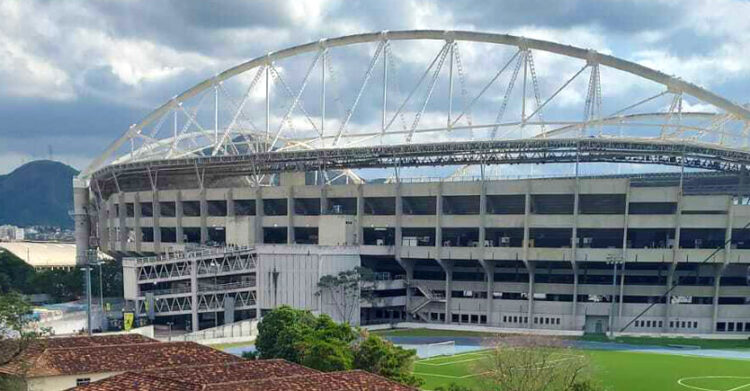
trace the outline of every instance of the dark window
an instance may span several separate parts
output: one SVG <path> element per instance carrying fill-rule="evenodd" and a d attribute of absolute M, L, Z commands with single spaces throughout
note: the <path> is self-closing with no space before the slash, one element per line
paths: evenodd
<path fill-rule="evenodd" d="M 443 196 L 443 213 L 447 215 L 477 215 L 480 211 L 480 196 L 475 196 Z"/>
<path fill-rule="evenodd" d="M 263 199 L 263 207 L 264 215 L 269 216 L 287 216 L 287 199 Z"/>
<path fill-rule="evenodd" d="M 436 197 L 428 196 L 422 196 L 420 197 L 402 197 L 402 213 L 405 215 L 436 215 Z"/>
<path fill-rule="evenodd" d="M 126 208 L 126 217 L 134 217 L 134 203 L 127 203 L 125 204 Z"/>
<path fill-rule="evenodd" d="M 287 227 L 263 227 L 263 243 L 268 244 L 287 244 Z"/>
<path fill-rule="evenodd" d="M 320 215 L 320 209 L 321 207 L 320 198 L 294 198 L 294 215 L 315 216 Z"/>
<path fill-rule="evenodd" d="M 222 227 L 208 227 L 207 232 L 208 230 L 208 238 L 209 244 L 214 245 L 222 245 L 226 243 L 226 230 Z"/>
<path fill-rule="evenodd" d="M 144 242 L 153 242 L 154 240 L 154 229 L 151 227 L 142 227 L 141 230 L 141 241 Z"/>
<path fill-rule="evenodd" d="M 160 228 L 161 238 L 161 242 L 166 243 L 175 243 L 176 241 L 176 229 L 172 227 L 162 227 Z"/>
<path fill-rule="evenodd" d="M 487 214 L 498 214 L 502 215 L 509 214 L 525 214 L 525 195 L 489 195 L 486 197 L 487 203 Z"/>
<path fill-rule="evenodd" d="M 161 217 L 175 217 L 176 215 L 175 206 L 175 202 L 159 202 L 159 208 L 160 208 L 159 212 Z"/>
<path fill-rule="evenodd" d="M 141 217 L 153 217 L 153 206 L 152 202 L 143 202 L 139 203 L 141 211 L 140 210 Z"/>
<path fill-rule="evenodd" d="M 201 235 L 200 228 L 196 227 L 183 227 L 183 243 L 200 243 Z"/>
<path fill-rule="evenodd" d="M 183 216 L 188 217 L 200 217 L 200 201 L 183 201 L 182 204 L 183 212 Z"/>
<path fill-rule="evenodd" d="M 227 202 L 222 200 L 211 200 L 207 202 L 208 216 L 213 216 L 218 217 L 227 216 Z"/>
<path fill-rule="evenodd" d="M 531 195 L 531 213 L 538 214 L 573 214 L 574 204 L 574 195 L 570 194 L 546 194 L 542 195 Z"/>
<path fill-rule="evenodd" d="M 330 214 L 357 215 L 357 198 L 328 198 L 327 201 L 328 204 L 326 213 Z"/>
<path fill-rule="evenodd" d="M 395 197 L 369 197 L 364 199 L 364 213 L 367 215 L 395 215 L 396 206 L 395 205 Z"/>
<path fill-rule="evenodd" d="M 631 202 L 629 205 L 628 213 L 635 215 L 647 215 L 651 214 L 655 215 L 672 214 L 676 213 L 677 204 L 673 202 Z"/>
<path fill-rule="evenodd" d="M 624 214 L 625 210 L 625 194 L 583 194 L 579 196 L 579 214 Z"/>
<path fill-rule="evenodd" d="M 255 200 L 234 200 L 234 212 L 236 216 L 248 216 L 255 215 L 256 213 Z"/>

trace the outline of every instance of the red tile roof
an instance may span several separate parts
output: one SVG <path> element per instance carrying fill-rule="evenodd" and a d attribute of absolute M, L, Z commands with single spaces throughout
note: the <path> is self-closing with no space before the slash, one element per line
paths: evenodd
<path fill-rule="evenodd" d="M 0 372 L 10 373 L 30 377 L 34 377 L 142 370 L 180 366 L 235 362 L 242 361 L 239 357 L 208 347 L 192 342 L 174 342 L 170 343 L 138 343 L 127 345 L 103 345 L 62 348 L 46 348 L 39 354 L 26 361 L 27 365 L 16 362 L 0 367 Z M 20 371 L 20 368 L 29 368 L 25 371 Z"/>
<path fill-rule="evenodd" d="M 0 341 L 0 362 L 8 362 L 0 367 L 0 373 L 19 374 L 23 374 L 49 349 L 55 349 L 100 346 L 125 345 L 134 345 L 152 343 L 158 343 L 159 341 L 143 336 L 136 334 L 123 334 L 119 335 L 95 336 L 56 337 L 46 338 L 32 341 L 19 352 L 19 341 L 15 339 Z"/>
<path fill-rule="evenodd" d="M 207 391 L 415 391 L 416 389 L 364 371 L 348 371 L 274 378 L 243 383 L 230 383 L 210 385 L 203 389 Z"/>
<path fill-rule="evenodd" d="M 70 390 L 83 391 L 201 391 L 204 386 L 175 380 L 162 378 L 145 373 L 126 372 L 102 380 L 91 383 L 88 385 L 76 387 Z"/>
<path fill-rule="evenodd" d="M 210 384 L 259 380 L 269 378 L 303 375 L 319 374 L 319 371 L 296 364 L 280 359 L 273 359 L 269 360 L 258 360 L 195 366 L 186 366 L 169 368 L 143 372 L 150 375 L 197 384 Z"/>

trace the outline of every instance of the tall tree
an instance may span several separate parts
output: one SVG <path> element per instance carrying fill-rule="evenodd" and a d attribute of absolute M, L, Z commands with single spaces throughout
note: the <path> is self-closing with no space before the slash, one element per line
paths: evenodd
<path fill-rule="evenodd" d="M 385 377 L 412 386 L 418 386 L 422 384 L 421 380 L 412 374 L 413 369 L 416 356 L 416 351 L 412 349 L 404 349 L 376 335 L 370 334 L 355 348 L 353 367 L 357 369 L 362 369 Z"/>
<path fill-rule="evenodd" d="M 374 273 L 369 269 L 362 267 L 356 267 L 353 269 L 340 272 L 336 275 L 325 275 L 321 277 L 318 283 L 318 294 L 323 296 L 324 300 L 330 300 L 341 320 L 347 323 L 352 323 L 353 318 L 361 300 L 368 301 L 372 301 L 372 286 L 374 283 Z"/>

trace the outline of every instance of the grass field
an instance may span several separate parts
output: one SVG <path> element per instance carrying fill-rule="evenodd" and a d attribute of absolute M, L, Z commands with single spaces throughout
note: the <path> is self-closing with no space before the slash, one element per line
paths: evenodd
<path fill-rule="evenodd" d="M 582 354 L 588 356 L 594 368 L 596 378 L 607 390 L 624 391 L 686 391 L 690 390 L 705 391 L 750 391 L 750 361 L 744 360 L 721 359 L 650 353 L 620 351 L 578 350 Z M 478 351 L 451 356 L 444 356 L 421 360 L 416 363 L 414 373 L 425 380 L 424 389 L 428 390 L 455 383 L 480 389 L 477 374 L 483 367 L 482 362 L 487 359 L 487 352 Z"/>

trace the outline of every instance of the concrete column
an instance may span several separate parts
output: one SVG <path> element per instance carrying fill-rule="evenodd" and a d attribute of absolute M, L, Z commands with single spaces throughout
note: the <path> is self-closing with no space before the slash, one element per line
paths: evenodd
<path fill-rule="evenodd" d="M 73 183 L 74 197 L 75 242 L 76 240 L 76 264 L 83 264 L 87 262 L 87 252 L 89 248 L 90 224 L 88 217 L 89 197 L 89 190 L 86 183 L 74 177 Z"/>
<path fill-rule="evenodd" d="M 328 213 L 328 187 L 327 187 L 324 182 L 320 187 L 320 215 L 324 215 Z M 357 185 L 361 187 L 361 184 Z"/>
<path fill-rule="evenodd" d="M 578 330 L 579 328 L 577 318 L 578 314 L 577 310 L 578 302 L 579 274 L 578 267 L 578 263 L 574 261 L 572 262 L 573 280 L 573 293 L 572 310 L 571 312 L 572 316 L 572 320 L 570 323 L 570 328 L 573 330 Z"/>
<path fill-rule="evenodd" d="M 255 240 L 255 244 L 263 244 L 263 223 L 264 209 L 263 202 L 262 187 L 258 186 L 255 190 Z"/>
<path fill-rule="evenodd" d="M 436 257 L 440 257 L 442 252 L 442 225 L 443 203 L 443 185 L 442 181 L 437 183 L 436 206 L 436 216 L 435 233 L 436 237 L 435 241 L 436 249 Z"/>
<path fill-rule="evenodd" d="M 160 218 L 161 213 L 159 197 L 159 190 L 152 190 L 152 200 L 153 240 L 154 250 L 157 254 L 161 252 L 161 241 Z"/>
<path fill-rule="evenodd" d="M 135 251 L 140 253 L 141 251 L 142 236 L 141 223 L 141 211 L 140 198 L 139 193 L 136 192 L 134 195 L 134 228 L 135 247 Z"/>
<path fill-rule="evenodd" d="M 490 260 L 480 260 L 480 265 L 481 264 L 486 275 L 486 289 L 487 295 L 486 304 L 487 306 L 486 313 L 488 325 L 492 325 L 492 319 L 494 310 L 493 307 L 494 276 L 494 261 Z"/>
<path fill-rule="evenodd" d="M 197 278 L 198 270 L 197 261 L 194 259 L 190 261 L 191 267 L 191 276 L 190 274 L 191 282 L 191 313 L 192 331 L 199 331 L 198 304 L 198 282 Z"/>
<path fill-rule="evenodd" d="M 395 248 L 396 258 L 400 259 L 401 255 L 402 239 L 402 220 L 403 216 L 402 197 L 401 192 L 402 190 L 400 180 L 397 176 L 397 181 L 395 185 L 396 194 L 395 199 Z"/>
<path fill-rule="evenodd" d="M 714 286 L 712 306 L 712 324 L 711 326 L 712 332 L 717 332 L 716 326 L 718 319 L 719 306 L 720 290 L 720 280 L 724 270 L 727 264 L 714 264 L 715 269 L 714 280 Z"/>
<path fill-rule="evenodd" d="M 662 330 L 667 333 L 670 329 L 669 326 L 669 322 L 671 318 L 671 297 L 673 293 L 666 296 L 665 300 L 664 324 Z M 674 262 L 669 265 L 669 267 L 666 284 L 666 290 L 672 289 L 674 278 L 677 263 Z"/>
<path fill-rule="evenodd" d="M 357 243 L 361 245 L 364 244 L 363 229 L 364 207 L 363 186 L 361 183 L 357 185 L 357 206 L 356 210 L 357 232 Z"/>
<path fill-rule="evenodd" d="M 535 278 L 535 265 L 530 262 L 527 266 L 529 275 L 528 294 L 528 319 L 527 328 L 533 328 L 534 304 L 534 296 L 535 288 L 534 290 Z"/>
<path fill-rule="evenodd" d="M 409 311 L 412 297 L 412 288 L 414 277 L 413 278 L 414 266 L 414 261 L 407 259 L 397 260 L 400 266 L 404 269 L 406 277 L 405 279 L 406 283 L 406 302 L 405 309 L 408 315 Z"/>
<path fill-rule="evenodd" d="M 115 202 L 115 197 L 110 195 L 110 198 L 107 202 L 109 212 L 108 213 L 108 228 L 110 229 L 108 239 L 108 243 L 110 251 L 116 251 L 116 245 L 119 240 L 118 236 L 112 234 L 114 226 L 114 219 L 116 219 L 116 215 L 117 205 Z"/>
<path fill-rule="evenodd" d="M 119 205 L 118 204 L 119 215 L 120 231 L 119 235 L 120 245 L 120 249 L 123 251 L 127 251 L 127 246 L 128 236 L 126 220 L 127 216 L 127 210 L 125 200 L 125 195 L 121 191 L 118 195 L 118 199 Z"/>
<path fill-rule="evenodd" d="M 480 254 L 479 255 L 480 259 L 485 259 L 486 220 L 487 199 L 486 194 L 486 183 L 483 178 L 480 185 L 480 206 L 479 210 L 480 220 L 479 233 L 478 237 L 479 241 Z"/>
<path fill-rule="evenodd" d="M 445 282 L 445 315 L 446 313 L 445 323 L 447 324 L 451 323 L 452 315 L 452 308 L 451 304 L 452 300 L 452 293 L 453 271 L 453 265 L 452 261 L 448 260 L 439 260 L 438 262 L 444 270 L 446 275 Z"/>
<path fill-rule="evenodd" d="M 287 244 L 295 244 L 294 215 L 295 212 L 294 207 L 294 186 L 288 186 L 287 203 Z"/>
<path fill-rule="evenodd" d="M 226 192 L 227 217 L 235 217 L 236 213 L 235 212 L 235 206 L 233 194 L 233 189 L 231 188 Z"/>
<path fill-rule="evenodd" d="M 524 232 L 522 254 L 522 260 L 528 271 L 529 275 L 528 298 L 527 296 L 528 304 L 528 322 L 527 324 L 530 329 L 533 325 L 533 311 L 534 301 L 533 297 L 534 289 L 533 291 L 534 283 L 534 268 L 528 258 L 529 246 L 529 241 L 530 237 L 529 232 L 530 199 L 531 195 L 530 196 L 531 181 L 527 179 L 527 187 L 525 197 L 524 226 Z"/>
<path fill-rule="evenodd" d="M 621 278 L 618 312 L 618 319 L 622 319 L 623 309 L 625 270 L 626 269 L 625 264 L 628 258 L 628 252 L 627 241 L 629 221 L 629 203 L 631 190 L 630 179 L 626 179 L 625 208 L 623 230 L 622 253 L 623 264 Z"/>
<path fill-rule="evenodd" d="M 579 180 L 578 172 L 576 169 L 576 175 L 574 183 L 574 190 L 573 188 L 574 198 L 573 223 L 571 241 L 571 256 L 572 268 L 575 274 L 574 276 L 572 308 L 573 326 L 574 330 L 577 326 L 578 283 L 577 268 L 577 249 L 579 242 L 577 230 L 578 229 L 579 203 L 580 205 L 579 194 L 580 185 Z"/>
<path fill-rule="evenodd" d="M 208 240 L 208 232 L 207 223 L 208 209 L 206 197 L 206 189 L 201 187 L 200 194 L 200 241 L 201 244 L 205 244 Z"/>
<path fill-rule="evenodd" d="M 176 229 L 176 244 L 184 244 L 184 238 L 183 221 L 182 223 L 183 216 L 182 193 L 178 190 L 176 194 L 175 207 Z"/>

